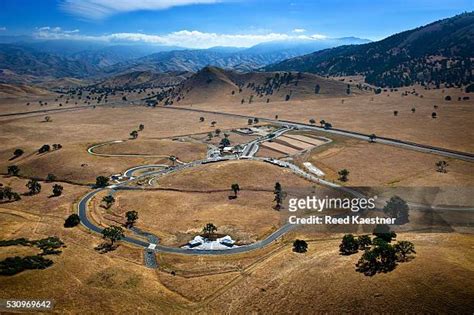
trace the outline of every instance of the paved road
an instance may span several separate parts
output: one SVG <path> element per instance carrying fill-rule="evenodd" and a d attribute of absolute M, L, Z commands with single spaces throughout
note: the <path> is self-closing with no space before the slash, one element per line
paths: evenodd
<path fill-rule="evenodd" d="M 148 242 L 128 236 L 121 240 L 146 249 L 145 260 L 148 266 L 152 267 L 154 263 L 151 259 L 150 251 L 191 255 L 224 255 L 247 252 L 253 250 L 263 248 L 280 237 L 298 226 L 287 223 L 264 239 L 251 244 L 224 250 L 207 250 L 189 249 L 170 247 L 158 244 L 158 239 L 152 234 L 140 231 L 135 231 L 136 234 L 144 236 L 148 239 Z M 261 161 L 287 168 L 296 174 L 316 183 L 348 193 L 356 197 L 361 198 L 366 196 L 359 192 L 351 188 L 342 186 L 319 178 L 303 170 L 294 164 L 284 161 L 268 158 L 263 158 L 253 157 L 257 149 L 258 151 L 258 144 L 271 138 L 276 138 L 291 129 L 287 126 L 274 133 L 274 136 L 264 136 L 254 140 L 246 144 L 242 157 L 246 159 Z M 102 228 L 90 221 L 87 215 L 87 207 L 89 202 L 95 194 L 101 191 L 111 189 L 113 193 L 118 190 L 142 190 L 145 188 L 127 186 L 130 180 L 112 185 L 106 188 L 97 189 L 88 193 L 82 198 L 78 204 L 78 212 L 82 224 L 87 228 L 96 233 L 101 233 Z M 172 167 L 168 166 L 160 170 L 148 172 L 136 177 L 137 178 L 148 176 L 153 176 L 150 180 L 149 184 L 153 184 L 153 180 L 163 175 L 204 164 L 220 162 L 239 159 L 238 155 L 225 158 L 219 157 L 208 158 L 187 163 L 180 164 Z M 131 178 L 136 170 L 164 166 L 163 165 L 143 165 L 132 168 L 124 172 L 124 176 Z M 291 127 L 301 128 L 295 124 Z M 152 245 L 153 249 L 147 249 Z M 92 150 L 87 150 L 92 154 Z M 420 207 L 423 205 L 415 205 Z"/>
<path fill-rule="evenodd" d="M 148 242 L 131 237 L 126 237 L 121 240 L 145 248 L 149 248 L 151 243 L 154 251 L 170 253 L 177 253 L 189 255 L 217 255 L 241 253 L 265 247 L 297 226 L 287 223 L 264 239 L 251 244 L 224 250 L 209 250 L 187 249 L 166 246 L 157 244 L 159 240 L 152 234 L 137 230 L 133 231 L 136 234 L 147 237 Z M 246 144 L 245 148 L 250 148 L 245 151 L 245 158 L 247 159 L 267 162 L 278 166 L 288 168 L 297 174 L 320 184 L 346 191 L 355 195 L 360 193 L 348 188 L 323 180 L 305 172 L 295 165 L 291 163 L 269 158 L 258 158 L 253 156 L 258 148 L 258 144 L 264 141 L 276 138 L 291 129 L 286 128 L 282 128 L 273 133 L 273 136 L 263 136 Z M 90 221 L 87 215 L 87 207 L 90 200 L 99 192 L 105 190 L 110 190 L 114 193 L 118 190 L 135 190 L 144 188 L 126 186 L 132 178 L 133 174 L 136 170 L 154 167 L 161 167 L 164 165 L 143 165 L 131 168 L 125 171 L 124 176 L 131 179 L 114 184 L 106 188 L 97 189 L 85 195 L 78 204 L 78 214 L 83 225 L 90 230 L 97 233 L 101 233 L 103 229 Z M 208 158 L 178 165 L 172 167 L 168 166 L 157 171 L 151 171 L 136 177 L 134 179 L 147 176 L 153 176 L 149 183 L 151 185 L 155 179 L 162 175 L 176 172 L 185 169 L 208 163 L 214 163 L 239 159 L 238 155 L 224 158 L 220 157 Z M 149 249 L 147 249 L 145 260 L 149 267 L 153 266 L 153 262 L 149 256 Z M 93 148 L 102 145 L 120 142 L 120 140 L 96 145 L 88 149 L 89 154 L 93 154 Z"/>
<path fill-rule="evenodd" d="M 139 153 L 121 154 L 120 153 L 116 154 L 98 153 L 94 152 L 95 149 L 103 146 L 126 142 L 130 140 L 113 140 L 114 141 L 110 141 L 93 145 L 88 148 L 87 150 L 89 154 L 97 156 L 106 157 L 144 157 L 153 158 L 151 157 L 158 158 L 169 158 L 172 156 L 167 155 L 163 155 L 143 154 Z M 182 164 L 183 162 L 178 159 L 177 158 L 176 163 Z"/>
<path fill-rule="evenodd" d="M 24 112 L 16 112 L 10 113 L 0 114 L 0 117 L 22 116 L 26 115 L 44 113 L 57 112 L 70 111 L 74 111 L 86 109 L 94 108 L 95 105 L 85 105 L 83 106 L 74 106 L 63 108 L 53 108 L 36 110 Z M 99 107 L 101 106 L 97 106 L 95 107 Z"/>
<path fill-rule="evenodd" d="M 222 250 L 207 250 L 187 249 L 174 247 L 170 247 L 135 238 L 128 236 L 120 240 L 147 249 L 152 243 L 157 246 L 153 249 L 158 252 L 172 253 L 176 253 L 190 255 L 219 255 L 241 253 L 265 247 L 266 246 L 297 226 L 287 223 L 274 232 L 266 238 L 260 241 L 244 246 Z M 97 189 L 90 192 L 82 198 L 78 204 L 78 213 L 82 225 L 88 229 L 96 233 L 101 233 L 103 229 L 90 221 L 87 215 L 87 205 L 94 195 L 101 191 L 109 189 L 107 187 L 102 189 Z"/>
<path fill-rule="evenodd" d="M 253 157 L 258 152 L 260 143 L 273 139 L 275 139 L 280 136 L 286 132 L 290 131 L 291 129 L 284 127 L 283 127 L 263 137 L 260 137 L 246 144 L 241 155 L 243 157 Z"/>
<path fill-rule="evenodd" d="M 319 131 L 333 134 L 337 134 L 355 138 L 368 141 L 370 140 L 370 135 L 352 131 L 334 128 L 328 129 L 308 124 L 292 121 L 271 119 L 245 115 L 204 110 L 169 106 L 156 106 L 157 108 L 188 111 L 234 117 L 238 117 L 246 119 L 252 118 L 257 118 L 262 121 L 280 125 L 284 125 L 295 128 L 302 129 Z M 450 157 L 467 161 L 472 162 L 474 161 L 474 154 L 469 152 L 464 152 L 428 145 L 422 144 L 386 137 L 378 137 L 373 141 L 375 142 L 388 145 L 395 146 L 422 152 L 435 154 L 443 156 Z M 135 106 L 137 105 L 121 104 L 114 104 L 110 104 L 97 106 L 95 105 L 89 105 L 73 107 L 38 110 L 26 112 L 18 112 L 14 113 L 0 114 L 0 117 L 16 116 L 20 116 L 38 113 L 55 112 L 79 110 L 96 107 L 117 106 L 121 105 L 126 106 Z"/>
<path fill-rule="evenodd" d="M 333 134 L 337 134 L 367 141 L 370 141 L 370 135 L 352 131 L 334 128 L 328 129 L 308 124 L 292 121 L 280 120 L 237 114 L 211 111 L 196 109 L 167 106 L 157 106 L 157 108 L 162 108 L 172 110 L 178 110 L 198 112 L 201 113 L 235 117 L 247 119 L 252 118 L 257 118 L 261 121 L 281 125 L 298 129 L 319 131 Z M 457 151 L 448 149 L 401 140 L 385 137 L 378 137 L 373 141 L 375 142 L 388 145 L 395 146 L 422 152 L 435 154 L 443 156 L 450 157 L 467 161 L 472 162 L 474 161 L 474 153 Z"/>

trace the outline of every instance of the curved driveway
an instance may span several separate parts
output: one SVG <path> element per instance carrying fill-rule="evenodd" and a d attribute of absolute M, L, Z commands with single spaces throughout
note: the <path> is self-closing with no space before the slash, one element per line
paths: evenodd
<path fill-rule="evenodd" d="M 87 215 L 87 209 L 89 201 L 99 192 L 105 190 L 147 190 L 143 188 L 126 186 L 131 180 L 142 177 L 155 175 L 150 181 L 161 175 L 175 172 L 199 165 L 239 159 L 239 157 L 233 157 L 229 158 L 209 158 L 182 164 L 172 167 L 160 164 L 156 165 L 143 165 L 131 168 L 125 171 L 123 175 L 131 179 L 126 181 L 108 186 L 109 187 L 96 189 L 85 195 L 78 203 L 78 213 L 82 225 L 94 232 L 101 233 L 103 229 L 90 221 Z M 261 249 L 293 229 L 297 227 L 297 225 L 286 223 L 264 239 L 247 245 L 223 250 L 209 250 L 187 249 L 154 244 L 156 252 L 174 253 L 190 255 L 221 255 L 242 253 L 257 249 Z M 294 173 L 305 178 L 310 181 L 332 188 L 343 191 L 359 198 L 366 196 L 361 193 L 348 187 L 341 186 L 337 184 L 324 180 L 306 172 L 294 164 L 284 161 L 268 158 L 258 158 L 253 156 L 258 150 L 258 145 L 263 141 L 268 140 L 266 136 L 247 143 L 242 156 L 245 159 L 262 161 L 289 169 Z M 134 237 L 127 236 L 121 240 L 140 247 L 148 248 L 152 243 Z M 135 178 L 132 177 L 134 172 L 141 169 L 152 168 L 166 167 L 160 170 L 147 172 Z M 88 153 L 98 155 L 93 152 L 93 148 L 108 144 L 121 142 L 124 140 L 118 140 L 96 145 L 88 149 Z M 276 134 L 279 136 L 289 129 L 280 129 Z M 419 207 L 424 206 L 416 204 Z M 431 207 L 433 210 L 437 207 Z"/>

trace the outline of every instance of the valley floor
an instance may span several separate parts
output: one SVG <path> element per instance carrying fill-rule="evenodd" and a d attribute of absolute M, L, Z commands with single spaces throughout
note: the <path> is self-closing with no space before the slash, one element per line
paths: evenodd
<path fill-rule="evenodd" d="M 263 248 L 240 254 L 212 256 L 156 253 L 157 270 L 144 266 L 145 250 L 121 242 L 115 251 L 101 253 L 95 249 L 104 239 L 83 227 L 63 228 L 65 218 L 76 211 L 78 203 L 99 175 L 110 176 L 140 165 L 154 164 L 156 168 L 203 159 L 227 134 L 232 144 L 241 144 L 258 139 L 257 135 L 244 136 L 232 130 L 250 127 L 247 118 L 177 110 L 172 107 L 199 109 L 290 120 L 308 123 L 309 119 L 330 121 L 334 127 L 395 138 L 467 152 L 474 152 L 474 131 L 470 125 L 474 119 L 474 101 L 456 101 L 460 92 L 452 89 L 423 91 L 415 87 L 423 96 L 400 96 L 402 91 L 350 97 L 298 101 L 242 104 L 236 102 L 175 105 L 168 108 L 137 106 L 107 106 L 49 113 L 50 121 L 46 122 L 43 113 L 14 116 L 1 116 L 27 105 L 3 100 L 0 114 L 0 183 L 21 194 L 21 201 L 0 201 L 0 240 L 57 236 L 66 244 L 60 255 L 50 256 L 55 264 L 43 270 L 27 270 L 12 276 L 0 276 L 0 297 L 5 298 L 54 299 L 56 313 L 239 313 L 390 312 L 469 313 L 474 307 L 474 239 L 471 212 L 464 211 L 449 233 L 443 227 L 443 215 L 427 218 L 422 211 L 412 211 L 414 222 L 435 222 L 431 230 L 399 232 L 396 240 L 409 240 L 415 244 L 416 258 L 397 266 L 395 270 L 370 277 L 355 271 L 355 264 L 363 252 L 348 256 L 339 255 L 341 231 L 329 230 L 324 232 L 309 228 L 295 229 Z M 327 193 L 323 188 L 283 168 L 259 161 L 236 160 L 220 163 L 201 165 L 157 178 L 152 190 L 122 191 L 115 193 L 116 203 L 108 209 L 101 207 L 100 194 L 91 202 L 91 217 L 99 226 L 123 225 L 125 211 L 137 210 L 139 214 L 138 227 L 157 234 L 164 245 L 180 246 L 200 233 L 204 224 L 214 221 L 220 233 L 229 234 L 240 243 L 251 243 L 263 238 L 281 225 L 283 217 L 273 207 L 273 188 L 279 181 L 289 196 L 316 192 Z M 320 132 L 293 131 L 261 148 L 259 154 L 292 162 L 302 168 L 308 161 L 324 173 L 322 178 L 338 185 L 387 194 L 387 198 L 396 193 L 411 202 L 422 196 L 436 206 L 473 207 L 474 163 Z M 0 258 L 38 254 L 34 248 L 16 245 L 0 247 Z M 31 177 L 38 179 L 42 187 L 40 194 L 28 195 L 26 184 Z M 308 241 L 308 252 L 300 255 L 291 250 L 295 238 Z M 62 148 L 38 154 L 40 146 L 60 143 Z M 60 197 L 51 197 L 52 186 L 58 183 L 65 188 Z M 436 172 L 435 162 L 448 161 L 447 173 Z M 242 188 L 236 199 L 229 199 L 234 182 Z M 95 148 L 92 155 L 87 149 L 94 145 L 117 140 L 125 141 Z M 347 182 L 340 181 L 338 172 L 344 168 L 350 171 Z M 18 165 L 19 176 L 7 175 L 7 166 Z M 130 139 L 130 133 L 141 125 L 145 126 L 136 139 Z M 17 147 L 25 151 L 19 158 L 12 155 Z M 52 182 L 46 181 L 48 173 L 56 176 Z M 453 101 L 443 101 L 446 94 L 453 96 Z M 430 118 L 433 111 L 438 112 L 438 119 Z M 354 234 L 371 233 L 357 230 Z M 331 140 L 324 144 L 321 137 Z"/>

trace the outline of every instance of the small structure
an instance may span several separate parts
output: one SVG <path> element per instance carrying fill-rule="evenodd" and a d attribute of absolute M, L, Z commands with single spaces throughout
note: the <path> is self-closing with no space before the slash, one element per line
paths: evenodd
<path fill-rule="evenodd" d="M 252 129 L 248 128 L 241 128 L 234 130 L 237 134 L 238 133 L 246 135 L 249 135 L 254 133 L 254 131 Z"/>
<path fill-rule="evenodd" d="M 181 248 L 189 249 L 206 250 L 223 250 L 238 247 L 233 239 L 228 235 L 221 238 L 217 238 L 216 240 L 210 240 L 198 235 L 194 239 L 190 241 L 185 245 Z"/>
<path fill-rule="evenodd" d="M 222 149 L 222 153 L 225 154 L 231 154 L 235 153 L 232 151 L 234 151 L 234 147 L 229 146 L 227 147 L 223 147 Z"/>

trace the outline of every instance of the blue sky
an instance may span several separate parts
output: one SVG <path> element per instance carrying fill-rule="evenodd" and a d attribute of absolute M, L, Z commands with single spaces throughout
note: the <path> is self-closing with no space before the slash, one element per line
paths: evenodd
<path fill-rule="evenodd" d="M 474 0 L 404 0 L 376 1 L 363 0 L 355 1 L 330 0 L 324 1 L 294 0 L 106 0 L 0 0 L 0 35 L 29 35 L 44 39 L 63 39 L 140 42 L 201 48 L 216 46 L 249 46 L 264 41 L 294 39 L 319 39 L 350 36 L 377 40 L 398 32 L 419 26 L 466 11 L 474 11 Z"/>

